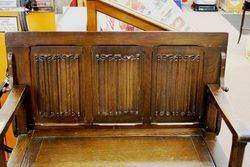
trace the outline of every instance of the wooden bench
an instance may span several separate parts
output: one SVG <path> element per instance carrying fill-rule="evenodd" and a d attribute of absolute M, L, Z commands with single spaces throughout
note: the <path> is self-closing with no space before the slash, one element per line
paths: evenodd
<path fill-rule="evenodd" d="M 19 139 L 8 162 L 8 166 L 143 166 L 216 166 L 204 136 L 208 134 L 219 134 L 221 122 L 223 118 L 233 135 L 233 143 L 229 163 L 229 167 L 237 167 L 242 165 L 245 146 L 250 139 L 250 133 L 235 116 L 226 97 L 226 88 L 224 84 L 225 66 L 228 34 L 224 33 L 186 33 L 164 32 L 51 32 L 23 32 L 19 33 L 6 33 L 9 68 L 9 76 L 13 76 L 14 86 L 0 112 L 0 122 L 1 142 L 10 123 L 14 120 L 14 130 Z M 2 143 L 0 160 L 2 167 L 6 165 Z"/>

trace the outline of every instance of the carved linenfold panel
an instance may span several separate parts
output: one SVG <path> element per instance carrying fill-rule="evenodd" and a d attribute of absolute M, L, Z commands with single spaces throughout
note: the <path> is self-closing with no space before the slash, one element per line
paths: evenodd
<path fill-rule="evenodd" d="M 198 47 L 192 46 L 188 47 L 182 46 L 160 46 L 154 48 L 153 59 L 152 101 L 152 105 L 151 116 L 153 122 L 181 122 L 185 121 L 189 122 L 194 121 L 198 121 L 201 111 L 202 96 L 200 95 L 203 93 L 202 88 L 203 55 L 202 50 Z"/>
<path fill-rule="evenodd" d="M 82 54 L 82 47 L 66 46 L 38 46 L 31 48 L 32 69 L 35 69 L 32 75 L 34 82 L 34 91 L 36 99 L 37 118 L 40 123 L 77 123 L 83 121 L 84 114 L 81 109 L 80 98 L 80 73 L 79 61 Z"/>
<path fill-rule="evenodd" d="M 94 69 L 93 68 L 95 78 L 94 83 L 94 109 L 93 111 L 94 123 L 136 123 L 142 121 L 141 102 L 142 62 L 144 54 L 142 48 L 138 46 L 97 46 L 93 47 Z"/>

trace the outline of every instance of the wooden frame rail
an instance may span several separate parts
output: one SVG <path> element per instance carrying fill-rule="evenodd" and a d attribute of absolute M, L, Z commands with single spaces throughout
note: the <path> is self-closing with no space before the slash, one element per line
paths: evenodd
<path fill-rule="evenodd" d="M 140 29 L 147 31 L 170 31 L 168 30 L 174 31 L 174 28 L 170 27 L 155 20 L 148 18 L 137 12 L 128 8 L 119 5 L 113 2 L 105 0 L 87 0 L 87 13 L 88 19 L 87 23 L 88 31 L 97 31 L 97 12 L 100 12 L 110 16 L 126 23 L 134 26 Z"/>
<path fill-rule="evenodd" d="M 2 167 L 6 166 L 6 161 L 4 151 L 3 138 L 15 115 L 17 111 L 25 111 L 23 110 L 22 109 L 22 102 L 24 99 L 25 92 L 26 88 L 25 86 L 15 86 L 11 91 L 6 101 L 3 106 L 0 110 L 0 166 Z M 24 120 L 23 122 L 25 125 L 26 120 Z M 21 113 L 19 114 L 23 114 L 25 113 Z"/>
<path fill-rule="evenodd" d="M 211 129 L 215 129 L 219 134 L 220 127 L 220 123 L 216 122 L 222 118 L 231 132 L 233 136 L 232 139 L 232 143 L 230 156 L 229 163 L 229 167 L 241 167 L 243 162 L 245 147 L 250 140 L 250 132 L 236 117 L 233 111 L 230 106 L 230 104 L 227 99 L 225 95 L 223 90 L 220 88 L 218 84 L 209 84 L 208 86 L 210 98 L 209 99 L 209 108 L 213 108 L 216 109 L 212 111 L 218 112 L 213 114 L 217 116 L 213 118 L 215 119 L 214 120 L 210 120 L 210 126 L 212 121 L 215 124 L 211 127 L 216 127 Z"/>

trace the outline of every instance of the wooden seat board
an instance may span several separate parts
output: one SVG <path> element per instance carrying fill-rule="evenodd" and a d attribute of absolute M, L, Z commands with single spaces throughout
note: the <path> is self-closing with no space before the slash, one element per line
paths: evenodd
<path fill-rule="evenodd" d="M 54 137 L 130 137 L 137 136 L 137 137 L 141 136 L 145 137 L 146 136 L 176 136 L 198 136 L 202 135 L 202 130 L 199 128 L 160 128 L 156 129 L 150 128 L 139 128 L 131 127 L 130 129 L 125 127 L 118 127 L 120 128 L 114 127 L 110 127 L 108 130 L 108 127 L 104 129 L 94 129 L 90 128 L 86 129 L 74 128 L 56 129 L 50 130 L 49 131 L 45 129 L 35 130 L 33 136 L 36 137 L 47 137 L 45 136 Z"/>
<path fill-rule="evenodd" d="M 133 137 L 75 137 L 71 138 L 65 137 L 32 137 L 22 160 L 21 161 L 21 166 L 63 166 L 138 166 L 195 166 L 214 166 L 214 164 L 207 147 L 201 136 L 188 136 L 146 137 L 135 136 Z M 15 166 L 11 159 L 18 159 L 12 156 L 7 166 Z M 14 150 L 18 151 L 19 147 Z"/>

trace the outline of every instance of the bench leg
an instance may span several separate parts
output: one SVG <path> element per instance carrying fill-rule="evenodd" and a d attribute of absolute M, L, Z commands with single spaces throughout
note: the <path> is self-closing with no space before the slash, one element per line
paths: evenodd
<path fill-rule="evenodd" d="M 13 128 L 13 132 L 15 136 L 18 136 L 20 134 L 26 134 L 28 130 L 27 129 L 27 114 L 26 116 L 27 111 L 26 109 L 27 107 L 22 104 L 19 108 L 17 112 L 16 113 L 15 118 L 12 124 Z"/>
<path fill-rule="evenodd" d="M 3 142 L 1 140 L 0 145 L 0 167 L 7 167 L 5 154 L 3 146 Z"/>
<path fill-rule="evenodd" d="M 239 142 L 233 139 L 233 143 L 232 144 L 230 157 L 229 162 L 229 167 L 241 167 L 242 165 L 244 155 L 245 147 L 247 143 L 245 142 Z"/>
<path fill-rule="evenodd" d="M 219 134 L 219 133 L 221 129 L 221 123 L 222 119 L 215 102 L 210 95 L 209 97 L 208 95 L 208 100 L 206 112 L 206 116 L 205 120 L 206 124 L 205 128 L 207 132 L 213 132 L 217 134 Z"/>

